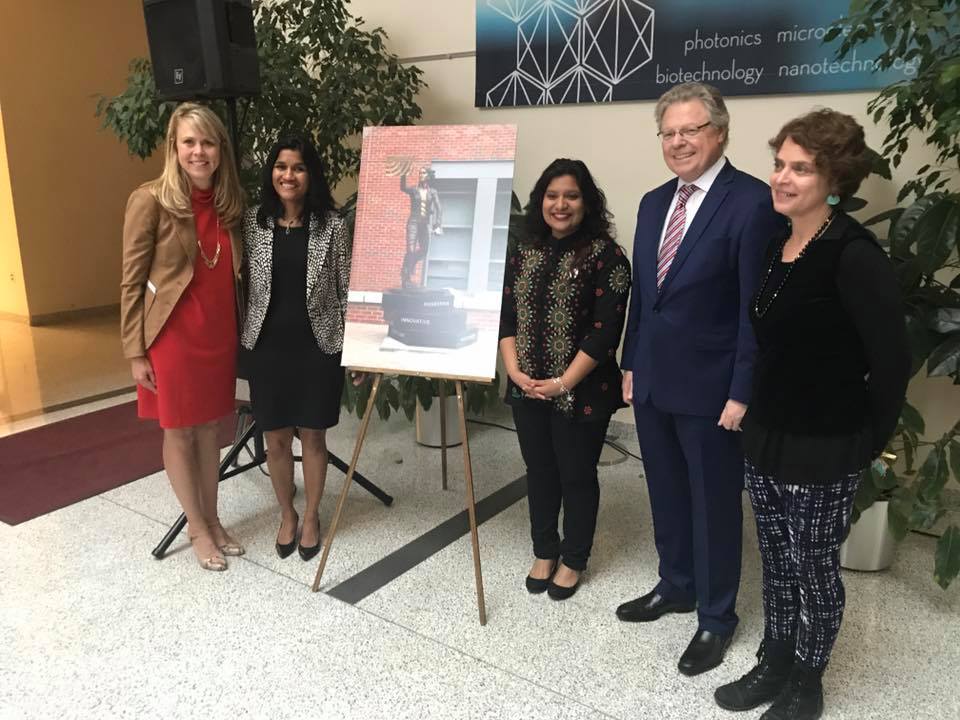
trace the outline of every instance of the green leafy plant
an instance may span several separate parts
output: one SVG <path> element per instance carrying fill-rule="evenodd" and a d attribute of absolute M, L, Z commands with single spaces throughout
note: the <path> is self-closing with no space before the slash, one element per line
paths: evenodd
<path fill-rule="evenodd" d="M 864 224 L 888 227 L 886 246 L 895 265 L 905 305 L 914 375 L 925 368 L 928 377 L 947 376 L 960 385 L 960 205 L 960 195 L 954 190 L 960 162 L 960 24 L 957 0 L 852 0 L 848 16 L 838 21 L 824 39 L 826 43 L 844 34 L 837 54 L 841 59 L 863 44 L 881 38 L 886 49 L 875 60 L 878 70 L 886 70 L 902 62 L 916 64 L 915 76 L 886 86 L 867 106 L 875 122 L 885 121 L 890 130 L 883 141 L 882 155 L 895 167 L 900 165 L 912 140 L 919 136 L 936 151 L 936 165 L 924 165 L 899 191 L 898 202 L 910 201 L 905 207 L 893 208 L 870 219 Z M 878 500 L 889 500 L 888 519 L 893 535 L 901 540 L 910 530 L 929 531 L 942 521 L 947 526 L 937 543 L 934 560 L 934 579 L 946 589 L 960 572 L 960 420 L 937 439 L 925 439 L 926 424 L 920 412 L 908 403 L 904 407 L 888 453 L 901 461 L 891 467 L 882 461 L 874 463 L 865 477 L 854 503 L 857 515 Z"/>

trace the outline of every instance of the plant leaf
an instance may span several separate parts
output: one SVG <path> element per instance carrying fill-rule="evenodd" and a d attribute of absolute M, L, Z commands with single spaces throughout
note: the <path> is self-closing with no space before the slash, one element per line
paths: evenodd
<path fill-rule="evenodd" d="M 950 335 L 941 343 L 932 350 L 927 361 L 927 371 L 929 376 L 957 375 L 958 371 L 958 362 L 960 362 L 960 331 Z"/>
<path fill-rule="evenodd" d="M 950 525 L 938 541 L 935 556 L 934 578 L 943 589 L 947 589 L 960 572 L 960 529 L 955 525 Z"/>
<path fill-rule="evenodd" d="M 901 420 L 904 428 L 921 435 L 925 432 L 925 424 L 922 415 L 909 402 L 905 402 L 901 411 Z"/>

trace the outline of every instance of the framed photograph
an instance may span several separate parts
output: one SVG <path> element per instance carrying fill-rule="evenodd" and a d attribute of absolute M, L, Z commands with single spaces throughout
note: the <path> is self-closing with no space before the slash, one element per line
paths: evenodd
<path fill-rule="evenodd" d="M 485 381 L 494 378 L 516 145 L 515 125 L 452 126 L 370 127 L 364 129 L 350 284 L 342 364 L 368 371 Z"/>

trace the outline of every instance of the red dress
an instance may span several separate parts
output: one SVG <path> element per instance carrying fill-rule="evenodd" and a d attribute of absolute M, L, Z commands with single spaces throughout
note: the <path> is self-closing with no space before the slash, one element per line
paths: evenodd
<path fill-rule="evenodd" d="M 206 258 L 215 257 L 218 238 L 221 247 L 219 259 L 214 268 L 209 269 L 198 251 L 193 276 L 157 337 L 146 351 L 156 378 L 157 394 L 138 385 L 138 417 L 158 419 L 162 428 L 188 427 L 210 422 L 233 412 L 235 407 L 236 361 L 238 345 L 231 241 L 228 231 L 218 224 L 213 202 L 213 192 L 193 189 L 191 197 L 196 232 Z"/>

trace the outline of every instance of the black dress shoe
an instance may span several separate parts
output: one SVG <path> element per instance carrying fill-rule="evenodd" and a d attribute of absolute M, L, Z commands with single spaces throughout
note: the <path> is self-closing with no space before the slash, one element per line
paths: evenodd
<path fill-rule="evenodd" d="M 301 544 L 297 546 L 298 553 L 303 561 L 308 561 L 317 555 L 321 549 L 322 543 L 319 534 L 319 522 L 318 524 L 318 541 L 316 545 L 307 547 Z"/>
<path fill-rule="evenodd" d="M 525 580 L 525 586 L 528 592 L 532 594 L 540 594 L 546 591 L 551 582 L 553 575 L 556 570 L 559 562 L 555 560 L 549 575 L 545 578 L 534 578 L 528 575 Z"/>
<path fill-rule="evenodd" d="M 685 675 L 694 676 L 714 668 L 722 662 L 725 652 L 731 641 L 733 635 L 721 635 L 701 629 L 695 635 L 682 655 L 678 664 L 678 670 Z"/>
<path fill-rule="evenodd" d="M 757 654 L 758 664 L 738 680 L 717 688 L 714 694 L 715 700 L 720 707 L 733 711 L 745 711 L 773 701 L 786 685 L 793 667 L 795 641 L 763 639 Z"/>
<path fill-rule="evenodd" d="M 655 590 L 638 598 L 622 604 L 616 609 L 616 615 L 620 620 L 628 622 L 642 622 L 653 621 L 668 613 L 685 613 L 694 611 L 696 607 L 695 603 L 679 602 L 668 600 L 660 595 Z"/>
<path fill-rule="evenodd" d="M 823 710 L 823 697 L 821 677 L 821 672 L 797 662 L 794 665 L 787 682 L 780 694 L 769 709 L 761 716 L 760 720 L 816 720 L 821 717 Z"/>
<path fill-rule="evenodd" d="M 295 527 L 293 538 L 290 543 L 282 544 L 279 541 L 279 529 L 278 532 L 278 538 L 275 544 L 275 549 L 278 556 L 283 560 L 291 554 L 292 554 L 297 544 L 297 535 L 296 528 L 300 518 L 298 516 L 294 526 Z"/>

